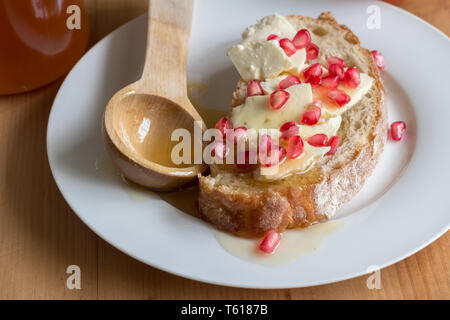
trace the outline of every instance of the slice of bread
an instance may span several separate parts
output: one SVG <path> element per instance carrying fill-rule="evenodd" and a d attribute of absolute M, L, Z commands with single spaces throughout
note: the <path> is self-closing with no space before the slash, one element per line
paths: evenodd
<path fill-rule="evenodd" d="M 232 165 L 211 166 L 211 175 L 199 177 L 200 190 L 199 197 L 199 207 L 202 218 L 221 229 L 240 236 L 251 237 L 263 236 L 270 228 L 281 232 L 287 228 L 304 227 L 330 218 L 343 204 L 351 199 L 361 188 L 372 172 L 384 147 L 387 135 L 387 114 L 385 106 L 384 91 L 377 68 L 370 52 L 361 46 L 359 40 L 348 27 L 339 24 L 329 12 L 324 12 L 317 19 L 301 16 L 287 16 L 288 21 L 298 30 L 305 28 L 310 31 L 312 40 L 320 49 L 318 61 L 326 66 L 326 59 L 331 56 L 343 57 L 348 66 L 354 66 L 375 79 L 372 87 L 359 102 L 342 115 L 342 123 L 338 133 L 341 142 L 337 152 L 333 155 L 323 157 L 312 169 L 303 174 L 292 175 L 281 180 L 262 182 L 254 180 L 250 173 L 241 172 Z M 238 83 L 232 97 L 232 107 L 242 104 L 246 97 L 246 83 L 241 79 Z"/>

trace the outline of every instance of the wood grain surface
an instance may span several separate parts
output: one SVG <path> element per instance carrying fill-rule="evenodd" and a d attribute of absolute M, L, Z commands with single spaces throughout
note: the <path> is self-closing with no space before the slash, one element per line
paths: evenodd
<path fill-rule="evenodd" d="M 366 285 L 367 276 L 327 285 L 307 288 L 279 290 L 258 290 L 231 288 L 206 284 L 178 277 L 147 266 L 118 251 L 97 236 L 79 220 L 66 203 L 54 183 L 46 156 L 46 125 L 52 102 L 61 83 L 60 80 L 41 89 L 25 94 L 0 97 L 0 299 L 450 299 L 450 236 L 449 232 L 420 252 L 400 262 L 381 271 L 381 289 L 369 290 Z M 91 25 L 91 45 L 122 24 L 147 11 L 146 0 L 85 0 Z M 448 35 L 450 31 L 450 0 L 406 0 L 393 2 L 431 23 Z M 69 290 L 66 286 L 66 267 L 73 264 L 79 265 L 81 269 L 81 290 Z"/>

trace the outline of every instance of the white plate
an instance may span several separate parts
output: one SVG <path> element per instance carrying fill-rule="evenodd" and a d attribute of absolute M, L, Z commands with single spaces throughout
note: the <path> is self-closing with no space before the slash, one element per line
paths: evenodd
<path fill-rule="evenodd" d="M 450 217 L 447 184 L 450 179 L 450 142 L 449 60 L 450 46 L 448 38 L 436 29 L 408 13 L 381 2 L 345 1 L 196 1 L 188 67 L 189 81 L 208 83 L 210 89 L 201 99 L 202 104 L 227 110 L 237 75 L 225 54 L 228 47 L 237 42 L 243 29 L 260 18 L 273 12 L 314 16 L 325 10 L 332 11 L 339 21 L 348 25 L 360 38 L 364 46 L 382 51 L 387 60 L 388 68 L 384 75 L 387 90 L 390 121 L 405 120 L 409 128 L 406 141 L 388 144 L 378 167 L 360 194 L 339 212 L 340 228 L 324 239 L 321 249 L 309 252 L 289 263 L 278 267 L 270 267 L 235 257 L 227 252 L 216 239 L 210 226 L 176 209 L 156 196 L 148 196 L 138 201 L 114 173 L 105 169 L 108 164 L 101 138 L 101 116 L 109 98 L 119 89 L 139 78 L 142 69 L 146 36 L 146 18 L 140 17 L 120 28 L 101 41 L 84 56 L 66 78 L 55 100 L 49 121 L 47 141 L 49 162 L 56 182 L 68 203 L 81 219 L 100 236 L 120 250 L 149 265 L 188 278 L 223 285 L 258 288 L 280 288 L 309 286 L 333 282 L 364 274 L 371 265 L 383 267 L 399 261 L 426 246 L 448 229 Z M 367 8 L 371 3 L 381 8 L 381 30 L 371 30 L 366 27 Z"/>

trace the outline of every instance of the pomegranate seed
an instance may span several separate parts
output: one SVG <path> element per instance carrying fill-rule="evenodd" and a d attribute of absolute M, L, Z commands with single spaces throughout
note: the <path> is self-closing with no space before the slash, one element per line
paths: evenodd
<path fill-rule="evenodd" d="M 320 99 L 316 99 L 312 101 L 311 106 L 317 107 L 321 108 L 323 105 L 322 101 Z"/>
<path fill-rule="evenodd" d="M 240 127 L 238 127 L 233 130 L 231 137 L 234 143 L 236 143 L 241 140 L 246 140 L 247 138 L 247 128 L 242 126 Z"/>
<path fill-rule="evenodd" d="M 327 61 L 328 66 L 332 66 L 330 65 L 335 64 L 342 66 L 340 67 L 346 67 L 346 64 L 344 60 L 340 58 L 335 56 L 332 56 L 328 58 Z"/>
<path fill-rule="evenodd" d="M 295 53 L 296 52 L 296 48 L 292 41 L 287 38 L 284 38 L 278 41 L 280 46 L 284 51 L 288 57 L 289 57 Z"/>
<path fill-rule="evenodd" d="M 286 157 L 286 149 L 281 146 L 277 146 L 272 148 L 272 150 L 268 153 L 260 152 L 259 155 L 259 161 L 262 166 L 269 167 L 276 165 L 277 165 L 283 161 Z"/>
<path fill-rule="evenodd" d="M 321 63 L 316 63 L 309 66 L 309 67 L 303 70 L 303 75 L 307 81 L 308 79 L 314 76 L 319 77 L 322 75 L 322 66 L 319 64 Z"/>
<path fill-rule="evenodd" d="M 267 37 L 267 41 L 274 40 L 278 40 L 281 38 L 277 35 L 275 34 L 271 34 Z"/>
<path fill-rule="evenodd" d="M 241 153 L 237 156 L 236 167 L 240 169 L 246 169 L 254 165 L 250 164 L 250 151 L 248 150 Z M 242 157 L 244 161 L 242 164 Z"/>
<path fill-rule="evenodd" d="M 296 124 L 295 125 L 290 127 L 286 130 L 282 132 L 281 137 L 281 139 L 286 140 L 293 136 L 298 135 L 299 128 Z"/>
<path fill-rule="evenodd" d="M 286 149 L 282 146 L 278 146 L 278 150 L 277 148 L 278 154 L 278 163 L 282 163 L 285 160 L 287 153 Z"/>
<path fill-rule="evenodd" d="M 225 159 L 229 151 L 229 148 L 226 147 L 226 143 L 222 141 L 215 141 L 212 146 L 211 148 L 212 152 L 212 156 L 222 160 Z"/>
<path fill-rule="evenodd" d="M 327 141 L 328 139 L 326 135 L 324 134 L 316 134 L 308 138 L 308 140 L 307 140 L 309 144 L 315 147 L 322 147 L 327 146 Z"/>
<path fill-rule="evenodd" d="M 264 93 L 259 81 L 255 80 L 252 80 L 248 83 L 247 88 L 247 95 L 248 97 L 252 96 L 263 95 Z"/>
<path fill-rule="evenodd" d="M 301 82 L 297 75 L 289 75 L 279 83 L 279 88 L 281 89 L 285 89 L 291 86 L 300 84 Z"/>
<path fill-rule="evenodd" d="M 311 86 L 316 87 L 321 86 L 322 84 L 322 78 L 317 76 L 313 76 L 309 78 L 307 82 L 310 83 Z"/>
<path fill-rule="evenodd" d="M 306 57 L 308 60 L 312 60 L 317 58 L 319 53 L 319 49 L 315 44 L 311 43 L 306 46 Z"/>
<path fill-rule="evenodd" d="M 285 104 L 289 98 L 290 94 L 286 91 L 282 90 L 278 90 L 270 94 L 270 104 L 272 108 L 277 110 L 282 108 Z"/>
<path fill-rule="evenodd" d="M 302 49 L 306 47 L 311 41 L 311 37 L 309 31 L 305 29 L 302 29 L 297 32 L 292 41 L 296 48 L 298 49 Z"/>
<path fill-rule="evenodd" d="M 321 109 L 320 107 L 312 106 L 309 108 L 303 113 L 301 123 L 307 125 L 312 125 L 316 124 L 319 120 L 321 115 Z"/>
<path fill-rule="evenodd" d="M 296 122 L 294 121 L 290 121 L 285 123 L 280 127 L 280 131 L 283 132 L 287 131 L 290 127 L 295 126 L 296 126 Z"/>
<path fill-rule="evenodd" d="M 327 92 L 328 99 L 329 98 L 340 106 L 340 107 L 348 103 L 351 99 L 344 91 L 337 89 L 332 89 Z"/>
<path fill-rule="evenodd" d="M 264 152 L 268 154 L 271 152 L 272 146 L 272 141 L 271 136 L 267 135 L 268 134 L 264 134 L 260 136 L 259 147 L 260 152 Z"/>
<path fill-rule="evenodd" d="M 266 235 L 260 244 L 259 247 L 260 250 L 266 253 L 271 253 L 275 250 L 279 243 L 281 238 L 281 236 L 277 231 L 272 229 L 273 230 L 268 231 Z"/>
<path fill-rule="evenodd" d="M 289 139 L 287 153 L 287 158 L 292 159 L 294 159 L 298 157 L 302 154 L 303 150 L 304 143 L 300 136 L 297 135 L 290 138 Z"/>
<path fill-rule="evenodd" d="M 329 89 L 333 89 L 337 88 L 338 84 L 339 84 L 339 80 L 338 76 L 330 74 L 324 77 L 322 77 L 322 86 Z"/>
<path fill-rule="evenodd" d="M 359 70 L 353 67 L 350 67 L 346 70 L 345 75 L 345 81 L 346 85 L 352 88 L 356 88 L 360 83 L 360 74 Z"/>
<path fill-rule="evenodd" d="M 390 134 L 391 138 L 395 141 L 397 141 L 401 140 L 404 133 L 406 129 L 406 125 L 405 122 L 401 121 L 395 121 L 397 122 L 393 122 L 390 127 Z"/>
<path fill-rule="evenodd" d="M 344 69 L 341 65 L 335 64 L 331 64 L 328 69 L 329 74 L 337 76 L 339 80 L 344 80 L 345 78 L 345 73 Z"/>
<path fill-rule="evenodd" d="M 226 131 L 230 129 L 232 127 L 231 122 L 225 117 L 223 117 L 216 123 L 215 128 L 221 132 L 224 137 L 226 135 Z"/>
<path fill-rule="evenodd" d="M 371 52 L 373 57 L 375 61 L 376 66 L 381 70 L 384 70 L 386 65 L 385 63 L 385 59 L 383 55 L 379 51 L 375 50 L 374 50 L 372 51 Z"/>
<path fill-rule="evenodd" d="M 297 135 L 299 130 L 295 121 L 291 121 L 284 123 L 280 128 L 281 135 L 281 139 L 285 139 L 286 140 L 293 136 Z"/>
<path fill-rule="evenodd" d="M 332 137 L 331 137 L 328 143 L 328 145 L 332 148 L 330 148 L 329 152 L 326 153 L 326 155 L 331 155 L 335 153 L 338 147 L 339 143 L 339 138 L 338 136 L 334 136 Z"/>

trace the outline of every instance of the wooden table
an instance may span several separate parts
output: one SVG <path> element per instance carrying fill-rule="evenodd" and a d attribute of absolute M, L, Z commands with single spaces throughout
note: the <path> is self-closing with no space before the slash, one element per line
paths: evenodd
<path fill-rule="evenodd" d="M 181 278 L 155 269 L 141 263 L 120 252 L 98 237 L 82 223 L 67 205 L 57 188 L 51 174 L 46 155 L 46 125 L 52 103 L 61 80 L 44 88 L 25 94 L 0 97 L 0 298 L 5 299 L 216 299 L 418 299 L 450 298 L 450 236 L 448 232 L 432 244 L 411 257 L 381 271 L 381 290 L 369 290 L 366 286 L 367 276 L 318 287 L 282 290 L 254 290 L 231 288 L 206 284 Z M 91 26 L 91 45 L 117 27 L 146 11 L 146 0 L 86 0 Z M 421 0 L 397 1 L 404 8 L 430 22 L 447 34 L 450 34 L 450 0 Z M 81 267 L 81 290 L 67 290 L 66 285 L 66 267 L 73 264 Z"/>

